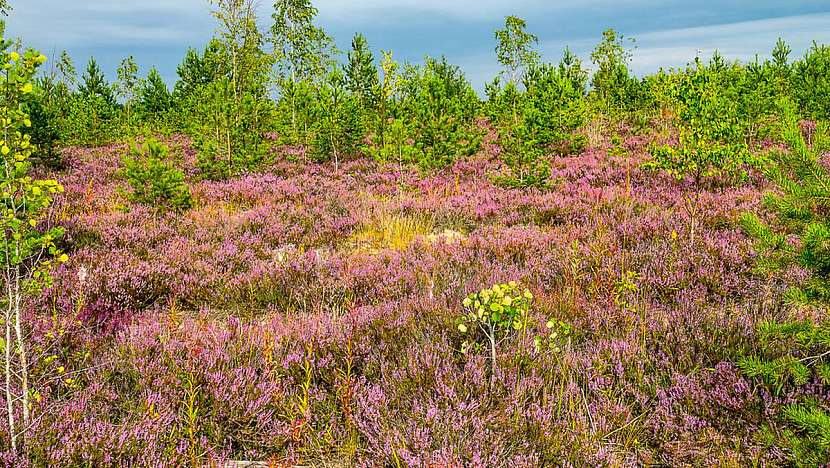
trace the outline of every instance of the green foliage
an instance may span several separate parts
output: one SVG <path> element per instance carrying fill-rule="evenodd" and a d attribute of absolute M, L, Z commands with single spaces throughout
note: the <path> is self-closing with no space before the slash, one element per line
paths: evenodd
<path fill-rule="evenodd" d="M 281 83 L 280 97 L 276 104 L 275 121 L 275 127 L 279 133 L 281 141 L 291 144 L 310 145 L 314 138 L 314 129 L 318 126 L 317 118 L 320 113 L 318 97 L 318 86 L 309 81 L 299 81 L 295 82 L 290 80 Z"/>
<path fill-rule="evenodd" d="M 141 84 L 138 75 L 138 66 L 133 57 L 129 56 L 122 61 L 117 70 L 117 79 L 115 89 L 119 97 L 123 100 L 126 112 L 126 121 L 130 121 L 133 104 L 137 91 Z"/>
<path fill-rule="evenodd" d="M 106 80 L 103 73 L 94 57 L 90 57 L 86 70 L 82 77 L 82 81 L 79 87 L 79 92 L 84 100 L 100 100 L 106 107 L 114 107 L 116 102 L 111 85 Z"/>
<path fill-rule="evenodd" d="M 793 67 L 793 91 L 800 108 L 807 115 L 815 119 L 830 120 L 830 46 L 814 43 L 803 59 L 795 63 Z"/>
<path fill-rule="evenodd" d="M 170 111 L 173 104 L 173 98 L 157 69 L 153 67 L 148 74 L 146 79 L 141 83 L 137 93 L 137 102 L 136 111 L 145 120 L 155 121 Z"/>
<path fill-rule="evenodd" d="M 524 71 L 535 65 L 539 59 L 539 53 L 534 50 L 533 46 L 538 43 L 538 37 L 527 32 L 527 24 L 525 20 L 514 16 L 507 16 L 504 28 L 495 32 L 497 43 L 495 51 L 499 63 L 506 67 L 509 75 L 509 83 L 517 84 L 521 79 Z"/>
<path fill-rule="evenodd" d="M 775 46 L 771 54 L 773 58 L 773 63 L 777 68 L 784 69 L 789 67 L 789 57 L 792 51 L 791 47 L 781 38 L 779 37 L 776 42 Z"/>
<path fill-rule="evenodd" d="M 12 42 L 3 39 L 4 23 L 0 20 L 0 122 L 2 137 L 0 144 L 1 173 L 0 184 L 0 243 L 0 268 L 4 292 L 2 300 L 5 312 L 2 318 L 5 334 L 0 343 L 6 368 L 5 393 L 8 415 L 6 428 L 12 456 L 17 455 L 19 438 L 24 449 L 28 449 L 27 444 L 28 433 L 33 423 L 29 374 L 29 316 L 23 308 L 28 306 L 33 297 L 52 284 L 51 272 L 56 263 L 66 262 L 69 258 L 58 250 L 56 242 L 65 232 L 59 227 L 51 227 L 51 219 L 53 196 L 64 191 L 56 180 L 36 180 L 30 175 L 31 159 L 35 149 L 28 131 L 32 125 L 26 104 L 34 90 L 33 80 L 38 68 L 47 60 L 45 56 L 31 49 L 22 54 L 10 50 Z"/>
<path fill-rule="evenodd" d="M 77 73 L 73 62 L 68 52 L 64 50 L 61 54 L 60 59 L 56 65 L 56 69 L 60 76 L 60 82 L 66 89 L 70 89 L 77 84 Z"/>
<path fill-rule="evenodd" d="M 116 109 L 104 97 L 96 95 L 86 95 L 78 93 L 72 96 L 68 103 L 66 118 L 63 131 L 65 143 L 74 145 L 97 146 L 104 145 L 118 138 L 120 132 Z"/>
<path fill-rule="evenodd" d="M 423 169 L 439 169 L 451 164 L 456 158 L 473 155 L 480 147 L 483 131 L 477 126 L 476 117 L 480 101 L 459 67 L 449 64 L 445 57 L 439 60 L 427 58 L 424 67 L 408 66 L 404 71 L 400 88 L 402 96 L 397 108 L 396 118 L 403 119 L 406 123 L 409 138 L 417 152 L 417 164 Z"/>
<path fill-rule="evenodd" d="M 0 262 L 6 268 L 24 268 L 29 270 L 24 279 L 28 284 L 24 288 L 37 288 L 49 283 L 48 272 L 53 264 L 47 259 L 38 260 L 44 252 L 59 257 L 55 242 L 63 233 L 62 228 L 43 230 L 38 227 L 48 216 L 53 195 L 62 192 L 63 188 L 54 180 L 33 180 L 29 174 L 34 147 L 27 129 L 31 127 L 31 121 L 26 112 L 25 102 L 33 89 L 32 80 L 37 68 L 45 62 L 46 57 L 33 50 L 27 50 L 23 56 L 8 50 L 10 43 L 1 39 L 3 48 L 0 55 L 2 102 L 0 109 L 0 120 L 3 124 L 3 138 L 0 151 L 3 161 L 3 177 L 0 181 L 2 214 L 1 220 L 4 248 L 0 248 Z"/>
<path fill-rule="evenodd" d="M 56 102 L 51 102 L 49 94 L 53 91 L 37 85 L 26 105 L 26 110 L 31 122 L 29 133 L 31 142 L 36 148 L 34 156 L 44 164 L 51 167 L 59 167 L 61 163 L 60 150 L 58 146 L 61 139 L 60 109 Z"/>
<path fill-rule="evenodd" d="M 336 52 L 333 40 L 319 27 L 314 24 L 318 11 L 309 0 L 278 0 L 274 5 L 273 22 L 270 39 L 277 68 L 277 84 L 279 88 L 279 101 L 277 105 L 284 117 L 278 126 L 282 139 L 289 143 L 308 145 L 314 137 L 312 130 L 315 126 L 314 118 L 316 114 L 316 86 L 325 80 L 334 65 L 333 57 Z"/>
<path fill-rule="evenodd" d="M 528 134 L 537 146 L 549 146 L 575 140 L 573 133 L 584 124 L 586 115 L 584 96 L 584 82 L 580 83 L 584 75 L 578 62 L 565 65 L 564 61 L 557 67 L 544 65 L 533 68 L 525 79 L 526 95 L 522 118 L 523 123 L 528 129 Z"/>
<path fill-rule="evenodd" d="M 233 94 L 233 86 L 229 77 L 224 77 L 198 89 L 189 103 L 193 113 L 191 120 L 194 144 L 198 152 L 198 166 L 204 178 L 212 179 L 226 179 L 242 172 L 255 169 L 266 160 L 268 146 L 262 135 L 263 129 L 267 127 L 272 112 L 269 101 L 262 100 L 250 93 L 244 93 L 237 102 Z"/>
<path fill-rule="evenodd" d="M 653 148 L 653 160 L 646 164 L 647 168 L 665 171 L 680 180 L 690 176 L 697 186 L 706 178 L 725 177 L 731 180 L 737 180 L 746 176 L 746 167 L 755 163 L 744 139 L 744 133 L 735 100 L 725 93 L 718 78 L 716 67 L 706 67 L 698 60 L 695 68 L 688 70 L 675 81 L 669 92 L 675 108 L 679 138 L 678 145 Z"/>
<path fill-rule="evenodd" d="M 223 49 L 221 43 L 215 38 L 210 41 L 201 54 L 197 50 L 189 48 L 182 62 L 177 68 L 179 78 L 174 87 L 173 96 L 176 101 L 186 102 L 201 88 L 211 83 L 216 77 L 225 76 L 228 72 L 223 56 Z"/>
<path fill-rule="evenodd" d="M 489 348 L 492 365 L 492 377 L 495 373 L 498 345 L 515 332 L 526 330 L 533 296 L 528 289 L 521 290 L 515 280 L 505 284 L 497 284 L 492 287 L 470 295 L 464 299 L 463 304 L 465 311 L 458 319 L 458 330 L 467 337 L 462 346 L 462 353 L 478 350 L 485 347 Z"/>
<path fill-rule="evenodd" d="M 352 41 L 351 50 L 348 54 L 346 63 L 344 67 L 345 72 L 346 88 L 357 100 L 360 110 L 368 114 L 375 110 L 378 101 L 379 79 L 378 71 L 374 61 L 374 57 L 363 34 L 356 34 Z"/>
<path fill-rule="evenodd" d="M 495 99 L 496 105 L 504 105 L 504 109 L 492 113 L 499 129 L 500 143 L 503 150 L 502 159 L 510 170 L 509 174 L 498 177 L 495 182 L 505 186 L 519 188 L 536 187 L 545 188 L 550 172 L 545 156 L 550 153 L 567 154 L 581 151 L 587 141 L 574 133 L 585 122 L 586 110 L 584 96 L 585 74 L 579 62 L 566 51 L 565 57 L 559 66 L 545 64 L 532 67 L 524 78 L 525 94 L 509 84 L 501 94 L 494 86 L 488 90 L 491 100 Z"/>
<path fill-rule="evenodd" d="M 333 159 L 337 168 L 342 154 L 354 154 L 365 136 L 365 132 L 360 112 L 361 107 L 357 96 L 348 94 L 346 88 L 347 82 L 343 74 L 338 70 L 334 70 L 327 81 L 319 87 L 317 99 L 319 103 L 320 115 L 319 126 L 316 133 L 312 148 L 312 153 L 317 160 L 326 160 Z"/>
<path fill-rule="evenodd" d="M 179 68 L 180 80 L 173 93 L 179 105 L 182 119 L 193 136 L 198 155 L 199 168 L 203 176 L 210 179 L 224 179 L 245 171 L 256 170 L 265 159 L 268 147 L 263 135 L 270 129 L 273 106 L 267 95 L 267 72 L 273 60 L 262 50 L 263 38 L 256 26 L 255 5 L 251 0 L 217 0 L 212 13 L 219 22 L 219 39 L 213 40 L 201 57 L 191 51 Z"/>
<path fill-rule="evenodd" d="M 767 226 L 756 215 L 749 213 L 742 216 L 741 223 L 746 233 L 756 239 L 760 255 L 759 266 L 762 271 L 773 271 L 797 264 L 811 271 L 814 275 L 803 285 L 788 292 L 788 298 L 795 302 L 827 301 L 830 297 L 830 223 L 827 209 L 830 204 L 830 173 L 820 161 L 821 148 L 828 148 L 828 127 L 821 126 L 814 136 L 813 147 L 808 146 L 791 108 L 787 107 L 784 112 L 784 125 L 782 136 L 790 150 L 776 153 L 774 159 L 765 169 L 766 175 L 777 188 L 776 193 L 767 193 L 763 204 L 777 215 L 778 226 L 774 228 Z M 799 242 L 788 242 L 789 235 L 798 238 Z"/>
<path fill-rule="evenodd" d="M 412 161 L 416 160 L 417 151 L 409 142 L 407 134 L 408 130 L 403 120 L 393 118 L 397 101 L 402 85 L 402 79 L 398 62 L 394 60 L 392 52 L 383 50 L 381 64 L 382 78 L 377 87 L 376 95 L 378 99 L 371 144 L 365 147 L 364 151 L 381 164 L 396 161 L 400 166 L 405 161 Z"/>
<path fill-rule="evenodd" d="M 124 167 L 124 175 L 132 190 L 128 196 L 131 201 L 148 205 L 162 211 L 182 211 L 190 208 L 192 203 L 190 190 L 184 181 L 184 174 L 169 161 L 169 147 L 155 140 L 146 140 L 143 145 L 132 145 L 131 150 L 131 156 L 126 156 L 123 161 Z"/>
<path fill-rule="evenodd" d="M 274 4 L 273 22 L 270 40 L 273 46 L 281 81 L 290 81 L 295 83 L 299 81 L 308 80 L 312 81 L 322 79 L 331 67 L 333 50 L 333 40 L 327 35 L 323 29 L 313 24 L 318 12 L 310 0 L 277 0 Z"/>
<path fill-rule="evenodd" d="M 597 69 L 592 77 L 591 84 L 595 95 L 605 108 L 606 112 L 613 114 L 625 110 L 631 110 L 637 102 L 636 96 L 638 89 L 638 82 L 630 73 L 628 66 L 631 60 L 632 54 L 625 46 L 626 38 L 611 28 L 603 32 L 603 39 L 591 53 L 591 59 Z"/>
<path fill-rule="evenodd" d="M 378 137 L 374 138 L 374 144 L 365 148 L 365 151 L 376 161 L 383 164 L 388 163 L 396 163 L 400 166 L 406 163 L 417 161 L 420 154 L 416 148 L 410 144 L 410 141 L 408 136 L 409 130 L 404 121 L 399 119 L 393 119 L 384 126 L 384 139 L 382 144 L 377 144 L 381 142 Z"/>
<path fill-rule="evenodd" d="M 564 51 L 563 56 L 558 65 L 559 75 L 569 80 L 573 89 L 584 96 L 586 92 L 586 88 L 588 81 L 589 73 L 584 67 L 581 60 L 567 47 Z"/>
<path fill-rule="evenodd" d="M 738 365 L 744 374 L 776 396 L 795 394 L 794 402 L 787 405 L 774 422 L 782 428 L 776 432 L 777 444 L 787 450 L 791 462 L 798 466 L 817 466 L 830 462 L 830 412 L 812 398 L 798 391 L 811 383 L 830 389 L 830 321 L 817 325 L 808 321 L 796 322 L 766 322 L 758 327 L 758 354 L 740 359 Z"/>
<path fill-rule="evenodd" d="M 59 146 L 70 140 L 71 121 L 67 119 L 73 96 L 73 87 L 76 82 L 75 71 L 71 59 L 65 51 L 61 55 L 59 62 L 35 81 L 34 91 L 29 96 L 26 104 L 32 125 L 29 132 L 32 142 L 37 148 L 34 155 L 40 162 L 51 167 L 61 167 L 62 161 Z"/>
<path fill-rule="evenodd" d="M 560 320 L 551 319 L 546 324 L 547 334 L 542 336 L 538 336 L 534 338 L 534 345 L 536 352 L 540 352 L 547 350 L 557 354 L 562 352 L 570 347 L 572 343 L 573 328 L 568 324 Z"/>

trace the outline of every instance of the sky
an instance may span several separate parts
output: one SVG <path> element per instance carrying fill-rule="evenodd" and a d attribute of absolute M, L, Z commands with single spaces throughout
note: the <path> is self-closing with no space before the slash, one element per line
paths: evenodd
<path fill-rule="evenodd" d="M 619 0 L 315 0 L 320 13 L 318 23 L 336 39 L 339 48 L 346 51 L 355 32 L 363 32 L 374 50 L 392 50 L 399 61 L 420 62 L 425 55 L 435 56 L 446 55 L 450 61 L 461 66 L 478 91 L 501 70 L 494 57 L 494 31 L 503 25 L 505 15 L 525 17 L 530 31 L 540 37 L 539 50 L 546 61 L 557 62 L 566 46 L 589 63 L 589 53 L 608 27 L 636 40 L 632 68 L 639 76 L 663 68 L 683 66 L 699 54 L 707 57 L 716 49 L 729 58 L 747 61 L 767 57 L 779 35 L 790 44 L 798 58 L 816 41 L 830 44 L 830 1 L 822 0 Z M 207 0 L 11 0 L 13 10 L 7 20 L 7 35 L 22 37 L 25 44 L 39 49 L 50 58 L 67 49 L 80 72 L 91 55 L 95 57 L 112 80 L 117 66 L 124 57 L 134 55 L 144 75 L 154 64 L 169 84 L 176 81 L 176 67 L 189 47 L 202 48 L 216 29 Z M 261 28 L 269 29 L 272 0 L 263 0 L 259 6 Z"/>

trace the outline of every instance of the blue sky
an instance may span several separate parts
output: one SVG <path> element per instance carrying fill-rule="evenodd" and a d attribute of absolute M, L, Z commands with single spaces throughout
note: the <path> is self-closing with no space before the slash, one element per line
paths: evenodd
<path fill-rule="evenodd" d="M 590 0 L 574 1 L 546 0 L 316 0 L 322 26 L 335 37 L 341 49 L 346 49 L 354 32 L 363 32 L 374 49 L 393 50 L 398 60 L 420 61 L 424 55 L 447 55 L 452 62 L 461 65 L 478 90 L 500 70 L 493 54 L 493 31 L 503 23 L 503 16 L 513 14 L 527 18 L 530 30 L 540 37 L 540 49 L 546 60 L 557 61 L 566 45 L 585 59 L 605 28 L 612 27 L 636 40 L 633 68 L 639 74 L 655 71 L 661 66 L 682 66 L 699 53 L 709 55 L 716 48 L 729 58 L 751 60 L 757 53 L 766 57 L 779 35 L 790 43 L 798 57 L 816 40 L 830 44 L 830 4 L 825 0 L 790 0 L 786 2 L 766 0 L 699 0 Z M 6 30 L 51 57 L 54 51 L 69 50 L 80 72 L 90 55 L 94 55 L 111 78 L 120 59 L 133 54 L 145 74 L 155 64 L 169 83 L 176 81 L 175 69 L 189 46 L 201 48 L 216 28 L 206 0 L 11 0 L 14 7 Z M 270 22 L 271 0 L 262 0 L 260 24 L 266 30 Z"/>

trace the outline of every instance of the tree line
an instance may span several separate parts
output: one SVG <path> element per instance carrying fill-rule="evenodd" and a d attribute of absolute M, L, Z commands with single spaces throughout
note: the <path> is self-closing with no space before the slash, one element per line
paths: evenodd
<path fill-rule="evenodd" d="M 147 133 L 183 133 L 192 136 L 203 178 L 227 178 L 244 171 L 254 170 L 269 160 L 269 149 L 274 143 L 304 146 L 314 161 L 339 163 L 345 156 L 366 155 L 379 161 L 412 164 L 425 169 L 440 168 L 479 149 L 484 134 L 482 118 L 497 131 L 508 171 L 500 181 L 508 186 L 543 186 L 549 172 L 543 155 L 577 153 L 587 144 L 583 129 L 588 123 L 606 125 L 623 122 L 636 129 L 653 128 L 658 121 L 681 129 L 682 144 L 692 147 L 726 146 L 724 157 L 730 157 L 738 144 L 754 145 L 770 132 L 782 97 L 793 101 L 802 117 L 825 120 L 830 112 L 830 48 L 816 43 L 800 60 L 791 60 L 791 48 L 779 39 L 768 61 L 730 62 L 716 52 L 708 61 L 697 58 L 687 66 L 637 78 L 630 69 L 633 41 L 612 30 L 606 31 L 590 55 L 593 73 L 567 48 L 557 64 L 542 62 L 537 39 L 523 19 L 510 16 L 495 34 L 495 53 L 504 70 L 486 88 L 486 99 L 480 99 L 460 68 L 443 57 L 427 57 L 422 64 L 400 63 L 389 50 L 376 57 L 362 34 L 355 34 L 350 49 L 343 54 L 316 21 L 318 12 L 310 0 L 277 0 L 273 6 L 270 30 L 260 30 L 254 0 L 210 0 L 217 31 L 203 50 L 190 49 L 177 69 L 178 80 L 170 90 L 154 67 L 142 78 L 132 56 L 121 61 L 115 83 L 108 83 L 99 65 L 92 57 L 80 77 L 66 51 L 38 78 L 27 108 L 33 123 L 32 136 L 42 160 L 58 165 L 60 145 L 96 145 Z M 695 172 L 706 173 L 706 161 L 696 163 Z"/>

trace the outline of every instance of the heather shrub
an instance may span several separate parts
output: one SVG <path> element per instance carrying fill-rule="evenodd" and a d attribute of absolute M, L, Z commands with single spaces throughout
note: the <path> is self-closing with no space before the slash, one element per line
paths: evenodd
<path fill-rule="evenodd" d="M 128 196 L 131 201 L 148 205 L 157 210 L 167 210 L 180 211 L 188 209 L 192 204 L 190 190 L 184 181 L 184 174 L 172 164 L 169 158 L 169 147 L 155 140 L 149 139 L 140 145 L 132 145 L 131 150 L 131 156 L 124 157 L 124 176 L 132 189 Z"/>

